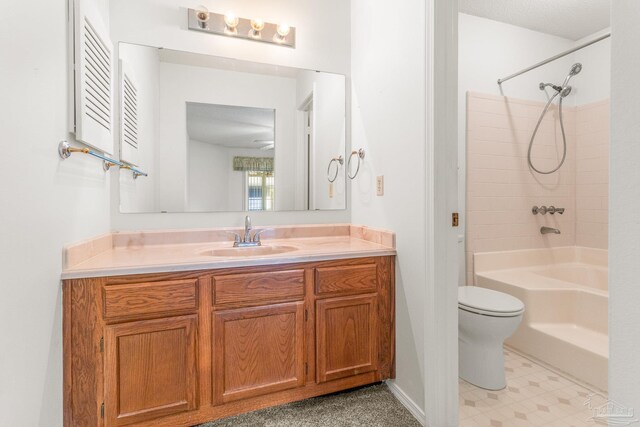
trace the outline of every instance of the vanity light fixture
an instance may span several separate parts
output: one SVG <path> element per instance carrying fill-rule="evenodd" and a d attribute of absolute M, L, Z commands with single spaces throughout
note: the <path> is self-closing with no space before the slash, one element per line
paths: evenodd
<path fill-rule="evenodd" d="M 196 9 L 188 9 L 188 26 L 189 30 L 204 32 L 231 37 L 268 43 L 295 48 L 296 42 L 296 28 L 282 23 L 278 24 L 274 23 L 266 22 L 259 18 L 250 19 L 242 18 L 232 11 L 222 14 L 209 12 L 205 6 L 200 6 Z"/>
<path fill-rule="evenodd" d="M 225 33 L 228 35 L 237 35 L 238 30 L 237 29 L 238 25 L 240 21 L 240 18 L 236 16 L 233 12 L 229 11 L 224 15 L 225 29 Z"/>
<path fill-rule="evenodd" d="M 203 29 L 207 28 L 209 19 L 210 19 L 210 13 L 206 7 L 202 5 L 199 5 L 195 12 L 196 18 L 200 27 Z"/>
<path fill-rule="evenodd" d="M 261 33 L 265 26 L 265 24 L 263 20 L 259 18 L 255 18 L 257 19 L 252 19 L 250 23 L 251 25 L 251 29 L 249 34 L 251 38 L 257 39 L 261 38 Z"/>
<path fill-rule="evenodd" d="M 278 24 L 276 30 L 276 34 L 274 34 L 274 40 L 278 43 L 282 43 L 286 41 L 286 38 L 289 34 L 291 30 L 290 26 L 286 24 Z"/>

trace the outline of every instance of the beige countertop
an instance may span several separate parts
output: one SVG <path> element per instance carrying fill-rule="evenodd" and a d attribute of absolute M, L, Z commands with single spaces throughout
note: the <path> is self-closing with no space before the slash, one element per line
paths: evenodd
<path fill-rule="evenodd" d="M 243 256 L 213 256 L 211 251 L 232 248 L 233 238 L 228 231 L 238 232 L 238 229 L 177 230 L 130 233 L 112 233 L 66 247 L 64 251 L 62 280 L 96 277 L 215 269 L 222 268 L 295 263 L 366 257 L 395 255 L 395 235 L 388 231 L 347 224 L 334 224 L 330 225 L 279 226 L 263 232 L 263 246 L 286 246 L 293 250 L 284 253 Z M 257 230 L 268 227 L 256 227 Z"/>

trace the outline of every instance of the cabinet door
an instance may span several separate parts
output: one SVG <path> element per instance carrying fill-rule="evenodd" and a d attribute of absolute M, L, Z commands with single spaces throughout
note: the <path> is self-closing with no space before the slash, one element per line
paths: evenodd
<path fill-rule="evenodd" d="M 316 301 L 317 365 L 317 382 L 320 383 L 377 370 L 377 338 L 376 294 L 369 294 L 360 296 L 342 297 Z"/>
<path fill-rule="evenodd" d="M 213 314 L 214 359 L 213 380 L 215 402 L 219 404 L 301 386 L 304 384 L 304 302 L 297 302 L 260 307 L 221 311 Z"/>
<path fill-rule="evenodd" d="M 189 410 L 196 409 L 197 364 L 196 348 L 197 315 L 185 316 L 125 323 L 105 327 L 105 418 L 107 426 L 120 426 L 148 420 Z"/>

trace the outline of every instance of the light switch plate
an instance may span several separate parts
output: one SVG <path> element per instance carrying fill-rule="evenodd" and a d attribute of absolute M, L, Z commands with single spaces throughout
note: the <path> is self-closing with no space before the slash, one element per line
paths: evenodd
<path fill-rule="evenodd" d="M 377 196 L 383 196 L 384 194 L 384 176 L 377 176 L 376 179 L 376 188 Z"/>
<path fill-rule="evenodd" d="M 333 198 L 334 196 L 334 188 L 333 183 L 329 183 L 329 198 Z"/>

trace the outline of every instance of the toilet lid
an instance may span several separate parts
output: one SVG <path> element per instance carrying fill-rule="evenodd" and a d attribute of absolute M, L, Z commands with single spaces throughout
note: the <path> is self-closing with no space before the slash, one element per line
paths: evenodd
<path fill-rule="evenodd" d="M 460 286 L 458 293 L 459 307 L 467 310 L 484 314 L 488 314 L 495 313 L 496 315 L 503 314 L 518 314 L 524 310 L 524 304 L 519 299 L 505 293 L 475 286 Z"/>

